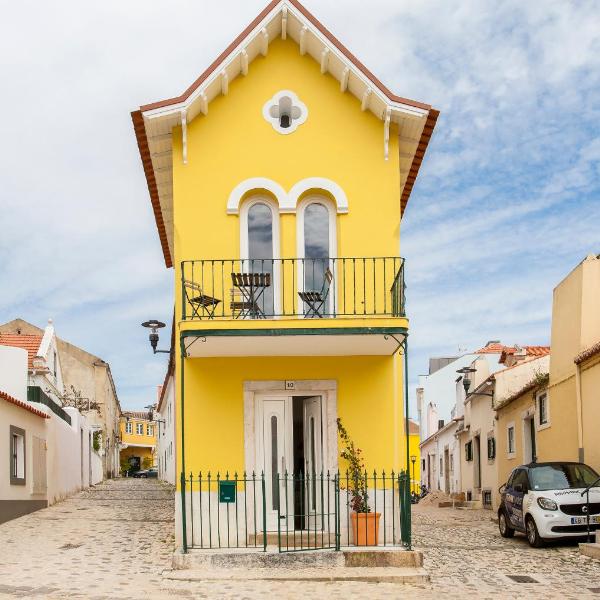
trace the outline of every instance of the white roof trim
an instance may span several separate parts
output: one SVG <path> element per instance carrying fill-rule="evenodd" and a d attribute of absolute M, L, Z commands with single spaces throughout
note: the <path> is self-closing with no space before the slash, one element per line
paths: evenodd
<path fill-rule="evenodd" d="M 351 74 L 361 80 L 364 85 L 372 90 L 372 94 L 376 95 L 386 106 L 394 110 L 417 117 L 426 117 L 429 111 L 426 109 L 391 100 L 382 90 L 333 45 L 331 41 L 325 36 L 301 13 L 285 0 L 281 1 L 229 54 L 211 73 L 203 83 L 183 102 L 153 109 L 143 112 L 144 117 L 150 119 L 159 118 L 190 107 L 223 72 L 228 66 L 235 62 L 240 62 L 240 55 L 254 39 L 264 34 L 264 30 L 268 24 L 282 13 L 284 8 L 287 8 L 286 18 L 294 17 L 317 39 L 327 52 L 329 59 L 333 56 L 349 68 Z M 385 119 L 385 112 L 379 117 Z"/>

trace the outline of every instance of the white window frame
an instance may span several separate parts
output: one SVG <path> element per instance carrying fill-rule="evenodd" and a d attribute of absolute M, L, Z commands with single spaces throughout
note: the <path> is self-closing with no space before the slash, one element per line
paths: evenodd
<path fill-rule="evenodd" d="M 289 90 L 282 90 L 278 92 L 264 104 L 262 111 L 263 116 L 267 122 L 271 124 L 274 130 L 280 134 L 285 135 L 295 132 L 297 128 L 307 120 L 308 116 L 308 110 L 305 104 L 301 101 L 295 93 Z M 275 117 L 271 116 L 271 109 L 279 104 L 280 100 L 285 97 L 288 97 L 292 106 L 298 108 L 300 112 L 299 118 L 291 118 L 290 126 L 286 128 L 281 128 L 279 116 Z"/>
<path fill-rule="evenodd" d="M 131 422 L 126 422 L 125 431 L 126 434 L 133 434 L 133 423 Z"/>
<path fill-rule="evenodd" d="M 334 259 L 338 257 L 337 248 L 337 214 L 336 207 L 333 200 L 326 195 L 315 191 L 302 198 L 298 203 L 297 207 L 296 226 L 296 234 L 297 246 L 296 253 L 299 260 L 297 267 L 297 278 L 299 291 L 303 291 L 304 287 L 304 282 L 302 264 L 302 260 L 305 256 L 304 217 L 307 207 L 313 204 L 320 204 L 324 206 L 328 212 L 329 226 L 329 258 Z M 331 261 L 330 269 L 331 269 L 333 276 L 332 288 L 328 300 L 329 304 L 328 311 L 337 313 L 337 295 L 336 291 L 337 287 L 337 270 L 335 266 L 335 261 Z M 297 311 L 300 316 L 303 311 L 303 302 L 299 296 L 297 302 Z"/>
<path fill-rule="evenodd" d="M 535 400 L 535 413 L 536 431 L 540 431 L 548 428 L 551 426 L 550 407 L 550 402 L 548 390 L 543 390 L 536 393 Z M 540 420 L 541 413 L 540 408 L 540 399 L 545 396 L 546 418 L 546 423 L 541 423 Z"/>
<path fill-rule="evenodd" d="M 516 422 L 512 421 L 507 424 L 507 434 L 506 432 L 507 438 L 507 456 L 510 460 L 516 458 L 516 428 L 515 423 Z M 510 433 L 511 428 L 513 432 L 512 441 L 514 445 L 511 452 Z"/>
<path fill-rule="evenodd" d="M 272 222 L 272 242 L 273 246 L 272 253 L 274 263 L 273 266 L 273 287 L 274 309 L 275 315 L 279 315 L 281 311 L 281 295 L 279 286 L 281 266 L 280 263 L 280 213 L 278 203 L 267 195 L 256 189 L 256 193 L 250 192 L 244 200 L 240 209 L 240 258 L 243 260 L 249 260 L 248 216 L 251 207 L 257 204 L 264 204 L 271 210 Z"/>
<path fill-rule="evenodd" d="M 146 432 L 147 436 L 152 436 L 154 435 L 154 431 L 153 426 L 152 424 L 147 424 L 146 428 Z"/>
<path fill-rule="evenodd" d="M 136 423 L 136 435 L 143 435 L 144 433 L 144 424 L 142 423 Z"/>

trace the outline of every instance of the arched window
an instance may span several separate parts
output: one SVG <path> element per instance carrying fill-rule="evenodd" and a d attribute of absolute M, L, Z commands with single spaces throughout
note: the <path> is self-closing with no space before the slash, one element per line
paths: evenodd
<path fill-rule="evenodd" d="M 299 278 L 303 283 L 304 291 L 318 292 L 321 297 L 326 299 L 321 309 L 317 310 L 321 314 L 330 314 L 334 305 L 334 286 L 333 282 L 335 267 L 334 263 L 331 259 L 336 257 L 336 212 L 329 200 L 321 196 L 313 196 L 303 199 L 299 204 L 298 209 L 297 233 L 298 239 L 298 255 L 301 259 L 300 266 Z M 301 312 L 314 316 L 314 312 L 306 304 Z"/>
<path fill-rule="evenodd" d="M 269 285 L 262 289 L 254 289 L 253 295 L 262 314 L 266 316 L 273 316 L 278 307 L 276 289 L 278 270 L 277 260 L 279 256 L 279 239 L 278 212 L 276 206 L 267 197 L 255 197 L 243 205 L 240 212 L 241 220 L 241 248 L 242 270 L 247 273 L 264 274 L 270 277 Z"/>

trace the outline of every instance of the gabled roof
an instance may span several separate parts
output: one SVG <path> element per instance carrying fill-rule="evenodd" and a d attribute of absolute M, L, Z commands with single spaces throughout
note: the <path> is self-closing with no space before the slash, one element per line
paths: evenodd
<path fill-rule="evenodd" d="M 33 369 L 33 359 L 37 356 L 42 340 L 43 335 L 12 334 L 0 333 L 0 345 L 16 347 L 22 348 L 26 350 L 28 355 L 28 369 Z"/>
<path fill-rule="evenodd" d="M 144 105 L 131 114 L 166 265 L 172 266 L 173 249 L 172 168 L 172 128 L 187 123 L 200 114 L 207 114 L 210 102 L 221 93 L 225 93 L 230 82 L 238 76 L 247 74 L 249 65 L 258 55 L 267 55 L 269 42 L 280 36 L 284 39 L 290 38 L 299 44 L 301 54 L 310 54 L 321 65 L 321 69 L 340 81 L 341 92 L 348 92 L 360 99 L 362 107 L 386 123 L 394 122 L 399 126 L 401 183 L 400 198 L 402 214 L 406 206 L 439 114 L 429 105 L 402 97 L 393 93 L 370 71 L 297 0 L 273 0 L 201 75 L 180 96 Z"/>
<path fill-rule="evenodd" d="M 32 413 L 35 415 L 47 419 L 51 417 L 42 411 L 35 408 L 31 406 L 27 403 L 19 400 L 15 398 L 7 393 L 0 390 L 0 398 L 7 402 L 19 407 Z"/>

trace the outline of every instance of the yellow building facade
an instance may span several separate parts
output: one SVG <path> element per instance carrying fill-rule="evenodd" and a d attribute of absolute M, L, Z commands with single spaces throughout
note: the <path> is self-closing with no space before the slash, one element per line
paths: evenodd
<path fill-rule="evenodd" d="M 151 420 L 148 413 L 127 411 L 122 413 L 120 421 L 120 449 L 121 471 L 133 472 L 155 466 L 156 440 L 156 423 Z"/>
<path fill-rule="evenodd" d="M 145 106 L 132 115 L 166 263 L 174 268 L 175 332 L 175 369 L 178 437 L 176 463 L 182 500 L 176 514 L 179 522 L 192 510 L 187 479 L 201 473 L 264 473 L 268 507 L 273 507 L 279 495 L 275 478 L 284 473 L 335 473 L 343 470 L 336 423 L 339 418 L 363 453 L 365 470 L 411 470 L 410 454 L 418 451 L 418 434 L 411 447 L 405 422 L 408 321 L 404 309 L 404 263 L 400 255 L 400 222 L 438 115 L 430 106 L 393 95 L 296 0 L 273 1 L 182 96 Z M 276 510 L 269 508 L 265 529 L 278 530 Z"/>
<path fill-rule="evenodd" d="M 549 426 L 539 433 L 538 453 L 542 460 L 565 460 L 585 462 L 600 473 L 600 445 L 597 435 L 600 412 L 597 396 L 600 383 L 600 370 L 598 357 L 600 346 L 600 256 L 590 254 L 554 289 L 553 300 L 550 373 L 548 391 L 548 418 Z"/>

